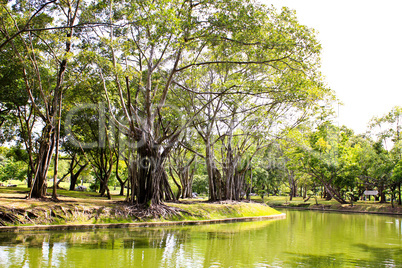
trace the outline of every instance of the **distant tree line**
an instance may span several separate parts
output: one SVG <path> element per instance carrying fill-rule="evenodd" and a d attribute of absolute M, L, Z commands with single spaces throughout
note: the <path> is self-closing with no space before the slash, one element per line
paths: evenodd
<path fill-rule="evenodd" d="M 274 173 L 273 177 L 266 179 L 267 193 L 279 194 L 277 189 L 282 189 L 290 198 L 300 196 L 306 198 L 319 195 L 329 200 L 334 199 L 342 204 L 351 203 L 358 200 L 373 198 L 381 203 L 387 202 L 387 195 L 393 204 L 394 200 L 401 204 L 402 162 L 402 145 L 400 135 L 402 108 L 396 105 L 388 114 L 381 117 L 375 117 L 370 121 L 367 133 L 356 135 L 349 128 L 336 126 L 330 116 L 323 118 L 318 118 L 314 122 L 301 125 L 291 130 L 285 139 L 281 139 L 271 151 L 281 158 L 279 172 Z M 364 195 L 365 191 L 379 192 L 373 196 Z M 269 171 L 270 167 L 264 170 Z"/>

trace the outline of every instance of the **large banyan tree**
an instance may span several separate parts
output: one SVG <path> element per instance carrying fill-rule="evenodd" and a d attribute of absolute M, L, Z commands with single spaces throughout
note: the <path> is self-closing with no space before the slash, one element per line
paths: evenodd
<path fill-rule="evenodd" d="M 104 89 L 105 98 L 108 103 L 108 114 L 123 137 L 118 137 L 130 151 L 129 184 L 131 202 L 146 205 L 158 205 L 165 199 L 174 198 L 169 185 L 165 166 L 172 149 L 210 104 L 226 95 L 238 95 L 257 96 L 264 93 L 264 98 L 257 101 L 265 110 L 265 114 L 260 111 L 260 115 L 266 117 L 285 106 L 287 111 L 302 117 L 325 92 L 317 70 L 320 48 L 311 29 L 298 24 L 292 11 L 284 9 L 280 12 L 252 1 L 236 0 L 200 1 L 184 0 L 154 1 L 142 0 L 138 1 L 115 1 L 95 3 L 84 12 L 81 19 L 102 22 L 103 27 L 87 28 L 81 34 L 87 41 L 84 53 Z M 224 69 L 235 78 L 216 87 L 210 86 L 207 91 L 201 84 L 207 69 Z M 203 102 L 185 102 L 186 98 L 200 94 L 206 97 Z M 208 176 L 215 176 L 212 169 Z M 193 105 L 190 113 L 186 108 Z M 248 103 L 253 103 L 253 98 L 249 98 Z M 214 178 L 210 178 L 210 184 L 214 182 Z M 213 200 L 220 199 L 214 195 Z M 228 116 L 234 116 L 232 111 Z"/>

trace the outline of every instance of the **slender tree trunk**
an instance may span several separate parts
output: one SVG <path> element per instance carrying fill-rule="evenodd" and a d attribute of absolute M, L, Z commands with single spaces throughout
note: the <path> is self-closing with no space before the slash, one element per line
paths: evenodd
<path fill-rule="evenodd" d="M 120 185 L 120 191 L 119 195 L 122 196 L 124 196 L 124 191 L 125 185 L 127 181 L 127 178 L 126 180 L 122 180 L 120 177 L 119 172 L 119 156 L 117 155 L 116 165 L 116 169 L 115 172 L 116 178 L 118 181 Z"/>
<path fill-rule="evenodd" d="M 176 180 L 172 171 L 172 169 L 173 168 L 169 167 L 169 171 L 172 178 L 172 179 L 176 185 L 178 189 L 177 196 L 176 194 L 176 199 L 179 200 L 179 199 L 182 194 L 182 188 L 178 182 Z"/>
<path fill-rule="evenodd" d="M 338 202 L 342 204 L 348 204 L 348 202 L 343 198 L 342 198 L 340 194 L 329 185 L 325 185 L 326 190 L 328 195 L 333 198 Z"/>
<path fill-rule="evenodd" d="M 163 170 L 162 174 L 161 189 L 162 189 L 161 192 L 162 200 L 171 201 L 176 201 L 176 197 L 173 192 L 168 181 L 168 177 L 165 171 Z"/>
<path fill-rule="evenodd" d="M 56 100 L 56 104 L 55 109 L 57 111 L 57 115 L 54 118 L 55 123 L 56 127 L 55 128 L 55 149 L 54 164 L 54 168 L 53 185 L 52 198 L 53 200 L 57 200 L 57 180 L 58 170 L 59 152 L 60 132 L 61 123 L 62 103 L 62 97 L 63 97 L 61 89 L 60 88 L 59 100 Z"/>
<path fill-rule="evenodd" d="M 206 164 L 209 182 L 209 197 L 210 201 L 216 201 L 221 200 L 222 196 L 221 195 L 221 176 L 218 169 L 216 168 L 215 164 L 213 148 L 212 144 L 208 140 L 206 144 Z"/>
<path fill-rule="evenodd" d="M 130 153 L 128 161 L 129 165 L 128 164 L 129 170 L 129 175 L 127 193 L 127 200 L 132 204 L 134 204 L 134 202 L 138 202 L 137 192 L 136 191 L 138 188 L 137 168 L 137 160 L 135 156 L 133 160 L 131 160 Z M 130 195 L 131 192 L 131 197 Z"/>
<path fill-rule="evenodd" d="M 327 201 L 329 196 L 330 197 L 329 201 L 332 197 L 333 198 L 338 202 L 342 204 L 348 204 L 348 202 L 343 198 L 341 194 L 328 183 L 325 178 L 319 177 L 317 177 L 323 185 L 326 192 L 326 199 Z"/>
<path fill-rule="evenodd" d="M 329 201 L 329 199 L 330 201 L 333 197 L 329 191 L 328 190 L 326 186 L 324 184 L 324 196 L 325 200 Z"/>

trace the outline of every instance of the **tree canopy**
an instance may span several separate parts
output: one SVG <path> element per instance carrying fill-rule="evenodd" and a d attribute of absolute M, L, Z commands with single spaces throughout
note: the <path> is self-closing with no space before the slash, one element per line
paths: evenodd
<path fill-rule="evenodd" d="M 325 118 L 330 111 L 323 111 L 322 107 L 330 106 L 335 99 L 333 91 L 327 87 L 319 70 L 321 48 L 314 30 L 298 22 L 295 11 L 285 8 L 278 10 L 253 0 L 190 1 L 186 0 L 140 1 L 18 1 L 1 4 L 0 37 L 0 129 L 4 137 L 18 137 L 18 143 L 27 151 L 26 172 L 31 190 L 30 197 L 45 197 L 50 165 L 54 160 L 53 185 L 60 176 L 57 171 L 60 147 L 62 156 L 69 159 L 70 189 L 74 189 L 78 177 L 84 169 L 90 169 L 102 195 L 109 195 L 110 179 L 116 177 L 122 188 L 127 187 L 126 201 L 145 206 L 160 205 L 165 200 L 191 196 L 193 180 L 202 188 L 201 178 L 207 179 L 209 200 L 240 200 L 253 191 L 280 193 L 281 185 L 288 185 L 292 196 L 297 194 L 298 184 L 313 189 L 324 187 L 327 194 L 341 202 L 347 202 L 344 194 L 359 184 L 386 188 L 399 182 L 398 155 L 367 139 L 356 137 L 349 129 L 337 126 Z M 389 138 L 396 145 L 399 141 L 399 111 L 396 107 L 388 116 L 373 120 L 372 128 L 386 124 L 388 129 L 379 131 L 378 137 Z M 371 148 L 370 155 L 362 155 L 364 146 Z M 280 159 L 281 165 L 272 165 L 271 158 Z M 380 163 L 384 170 L 375 169 Z M 179 193 L 173 193 L 176 186 Z"/>

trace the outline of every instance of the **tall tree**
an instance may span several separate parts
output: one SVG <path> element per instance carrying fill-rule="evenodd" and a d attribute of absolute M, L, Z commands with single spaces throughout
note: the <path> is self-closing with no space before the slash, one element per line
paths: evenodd
<path fill-rule="evenodd" d="M 76 22 L 81 1 L 51 1 L 35 6 L 36 3 L 28 1 L 17 1 L 14 6 L 2 4 L 2 17 L 0 29 L 3 38 L 1 48 L 12 51 L 16 60 L 20 64 L 24 86 L 35 112 L 42 121 L 43 127 L 39 141 L 39 148 L 36 160 L 34 181 L 29 196 L 36 198 L 44 197 L 46 193 L 46 178 L 54 150 L 56 149 L 54 180 L 54 187 L 56 187 L 57 167 L 62 98 L 65 87 L 65 76 L 67 69 L 67 64 L 71 54 L 72 40 L 74 29 L 74 23 Z M 38 89 L 40 102 L 34 99 L 34 89 Z M 54 189 L 52 198 L 56 198 L 56 189 Z M 55 16 L 58 20 L 52 20 Z"/>
<path fill-rule="evenodd" d="M 391 193 L 394 192 L 397 186 L 399 190 L 399 198 L 398 203 L 401 203 L 401 195 L 400 190 L 401 186 L 401 182 L 398 176 L 398 164 L 402 157 L 400 146 L 402 138 L 401 134 L 402 114 L 402 107 L 395 106 L 386 114 L 381 117 L 374 117 L 369 124 L 369 132 L 376 141 L 373 146 L 375 153 L 372 161 L 376 162 L 380 161 L 381 165 L 378 165 L 372 170 L 380 173 L 373 174 L 370 178 L 375 180 L 378 186 L 381 198 L 380 202 L 385 202 L 385 196 L 383 192 L 387 187 L 391 187 Z M 392 169 L 395 169 L 395 175 L 393 175 Z M 393 194 L 391 194 L 393 199 Z"/>
<path fill-rule="evenodd" d="M 350 137 L 353 133 L 348 129 L 344 127 L 339 128 L 328 121 L 323 121 L 314 132 L 307 133 L 305 137 L 307 143 L 298 144 L 297 156 L 298 154 L 301 163 L 300 170 L 314 178 L 323 186 L 326 193 L 337 201 L 342 204 L 348 203 L 344 194 L 347 190 L 355 188 L 355 181 L 358 175 L 359 170 L 356 166 L 358 156 L 357 155 L 360 150 L 359 146 L 350 142 Z"/>

